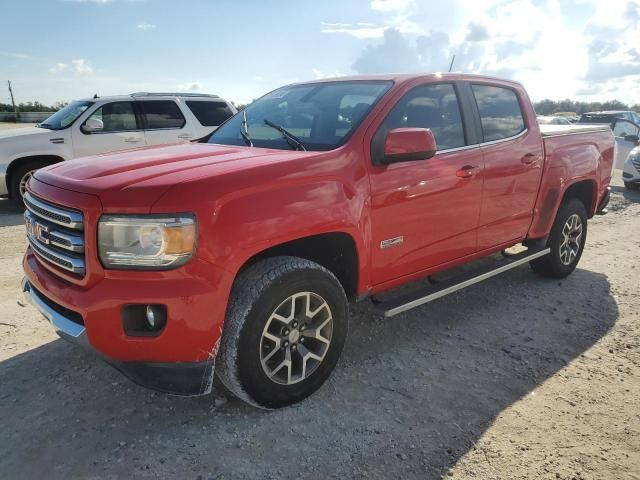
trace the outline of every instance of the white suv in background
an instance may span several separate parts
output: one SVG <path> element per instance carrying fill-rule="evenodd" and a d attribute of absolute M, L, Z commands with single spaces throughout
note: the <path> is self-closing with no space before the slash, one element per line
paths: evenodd
<path fill-rule="evenodd" d="M 124 96 L 97 97 L 74 101 L 37 126 L 0 131 L 0 195 L 8 195 L 17 202 L 21 202 L 21 196 L 27 181 L 35 170 L 54 163 L 80 157 L 117 151 L 148 145 L 172 144 L 206 138 L 221 124 L 237 111 L 232 104 L 215 95 L 176 93 L 135 93 Z"/>

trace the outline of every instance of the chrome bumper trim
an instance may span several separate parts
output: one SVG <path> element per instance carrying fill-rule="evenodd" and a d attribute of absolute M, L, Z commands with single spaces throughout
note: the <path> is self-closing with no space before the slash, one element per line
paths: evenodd
<path fill-rule="evenodd" d="M 81 343 L 86 334 L 86 328 L 82 325 L 77 324 L 54 310 L 46 303 L 38 293 L 36 293 L 27 279 L 23 277 L 22 284 L 22 290 L 26 300 L 34 306 L 53 326 L 57 332 L 65 335 Z"/>

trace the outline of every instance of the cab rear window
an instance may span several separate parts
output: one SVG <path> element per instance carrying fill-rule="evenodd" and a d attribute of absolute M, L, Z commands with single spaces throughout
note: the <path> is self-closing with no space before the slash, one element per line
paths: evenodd
<path fill-rule="evenodd" d="M 218 126 L 234 114 L 225 102 L 203 101 L 187 101 L 186 103 L 188 107 L 195 116 L 202 126 Z"/>

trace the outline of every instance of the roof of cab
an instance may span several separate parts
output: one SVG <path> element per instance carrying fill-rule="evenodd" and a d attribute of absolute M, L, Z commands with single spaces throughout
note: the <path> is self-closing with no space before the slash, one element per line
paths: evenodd
<path fill-rule="evenodd" d="M 403 83 L 419 79 L 426 79 L 456 81 L 474 81 L 479 82 L 488 81 L 522 87 L 520 83 L 512 80 L 501 78 L 481 75 L 460 73 L 443 73 L 438 72 L 434 73 L 395 74 L 394 73 L 345 76 L 318 79 L 302 82 L 297 82 L 290 85 L 297 85 L 317 83 L 323 83 L 347 81 L 392 81 L 396 83 Z"/>

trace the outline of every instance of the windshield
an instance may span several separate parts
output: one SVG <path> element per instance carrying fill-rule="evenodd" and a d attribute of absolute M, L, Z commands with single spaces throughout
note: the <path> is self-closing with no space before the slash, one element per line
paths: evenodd
<path fill-rule="evenodd" d="M 612 123 L 615 119 L 615 115 L 609 114 L 583 114 L 580 119 L 578 123 L 601 124 L 608 124 Z"/>
<path fill-rule="evenodd" d="M 74 122 L 87 108 L 93 104 L 93 102 L 87 101 L 75 101 L 66 106 L 49 117 L 38 126 L 53 130 L 60 130 L 66 128 Z"/>
<path fill-rule="evenodd" d="M 343 144 L 366 116 L 372 107 L 393 84 L 389 81 L 340 81 L 334 82 L 305 84 L 283 87 L 267 94 L 250 105 L 242 112 L 236 115 L 212 134 L 208 143 L 228 145 L 248 145 L 245 134 L 249 137 L 252 144 L 257 147 L 280 149 L 296 149 L 291 136 L 307 150 L 331 150 Z M 246 114 L 246 130 L 243 124 L 243 115 Z M 285 130 L 277 129 L 274 125 Z"/>

